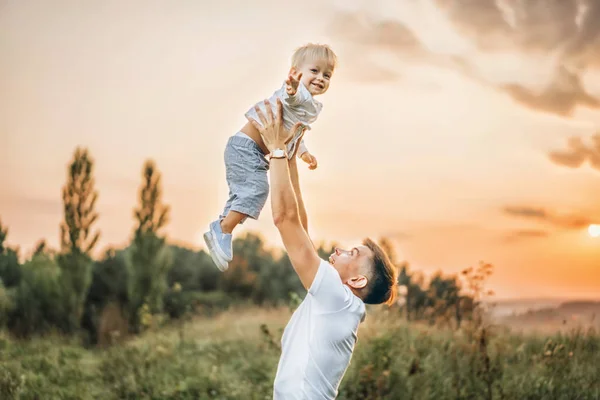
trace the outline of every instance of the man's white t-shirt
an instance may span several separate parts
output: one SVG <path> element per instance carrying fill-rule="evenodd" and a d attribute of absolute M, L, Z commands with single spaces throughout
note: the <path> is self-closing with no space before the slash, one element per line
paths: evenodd
<path fill-rule="evenodd" d="M 274 400 L 295 400 L 336 399 L 339 385 L 350 362 L 357 337 L 358 326 L 365 318 L 365 306 L 362 300 L 353 294 L 349 287 L 343 284 L 339 275 L 335 268 L 325 260 L 321 260 L 316 276 L 305 298 L 293 314 L 284 331 L 282 339 L 282 354 L 280 359 L 274 384 Z"/>

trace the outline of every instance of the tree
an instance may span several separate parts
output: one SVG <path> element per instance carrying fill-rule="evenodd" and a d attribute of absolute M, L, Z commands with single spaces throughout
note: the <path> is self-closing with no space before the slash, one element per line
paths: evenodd
<path fill-rule="evenodd" d="M 61 270 L 60 278 L 63 298 L 66 314 L 66 330 L 73 331 L 79 327 L 85 299 L 91 280 L 91 272 L 92 260 L 90 255 L 98 240 L 100 235 L 98 231 L 92 233 L 92 227 L 99 215 L 94 210 L 99 193 L 95 190 L 95 182 L 93 177 L 94 163 L 87 150 L 78 147 L 75 151 L 73 159 L 68 168 L 67 182 L 62 191 L 64 210 L 64 220 L 61 224 L 61 252 L 57 260 Z"/>
<path fill-rule="evenodd" d="M 18 255 L 17 251 L 6 246 L 6 240 L 8 233 L 8 228 L 3 226 L 0 220 L 0 279 L 5 287 L 8 288 L 13 287 L 18 285 L 21 277 L 21 269 L 18 260 Z"/>
<path fill-rule="evenodd" d="M 120 316 L 126 312 L 128 301 L 127 283 L 128 283 L 127 267 L 125 261 L 125 251 L 110 248 L 105 251 L 103 258 L 98 261 L 94 262 L 92 269 L 92 280 L 86 297 L 84 314 L 82 320 L 82 326 L 89 334 L 88 338 L 90 343 L 96 344 L 100 333 L 98 330 L 101 324 L 101 317 L 104 313 L 104 309 L 110 304 L 118 309 Z"/>
<path fill-rule="evenodd" d="M 5 243 L 8 232 L 8 228 L 3 226 L 1 220 L 0 221 L 0 254 L 4 253 L 5 248 L 4 243 Z"/>
<path fill-rule="evenodd" d="M 48 252 L 46 251 L 48 250 L 46 241 L 43 239 L 41 240 L 39 240 L 36 244 L 33 253 L 33 255 L 37 255 L 40 254 Z"/>
<path fill-rule="evenodd" d="M 142 174 L 143 180 L 139 194 L 139 207 L 133 211 L 137 221 L 132 244 L 128 252 L 127 262 L 130 276 L 128 288 L 128 296 L 130 304 L 130 321 L 134 330 L 138 331 L 140 327 L 140 310 L 147 308 L 151 314 L 161 313 L 163 306 L 163 297 L 167 287 L 167 274 L 172 265 L 171 249 L 167 246 L 165 237 L 160 235 L 160 230 L 167 224 L 169 216 L 169 207 L 162 202 L 161 176 L 152 160 L 148 160 L 144 165 Z"/>
<path fill-rule="evenodd" d="M 45 333 L 55 327 L 64 328 L 66 311 L 62 307 L 66 304 L 56 299 L 61 299 L 62 291 L 60 279 L 61 271 L 54 258 L 50 254 L 40 253 L 35 255 L 21 266 L 22 276 L 19 284 L 15 289 L 13 302 L 14 308 L 10 314 L 8 324 L 13 333 L 19 336 L 27 337 L 35 333 Z"/>
<path fill-rule="evenodd" d="M 431 278 L 429 285 L 428 294 L 430 298 L 430 303 L 432 310 L 430 317 L 430 322 L 433 323 L 436 318 L 443 317 L 447 320 L 455 316 L 458 325 L 460 325 L 460 316 L 456 312 L 458 306 L 459 306 L 461 286 L 460 282 L 456 276 L 452 276 L 444 277 L 440 270 Z"/>
<path fill-rule="evenodd" d="M 64 220 L 61 224 L 61 250 L 65 253 L 81 253 L 89 255 L 98 241 L 100 232 L 91 233 L 91 228 L 98 216 L 94 209 L 99 193 L 94 189 L 95 183 L 93 176 L 94 163 L 86 149 L 77 148 L 72 162 L 69 167 L 67 184 L 63 188 Z"/>

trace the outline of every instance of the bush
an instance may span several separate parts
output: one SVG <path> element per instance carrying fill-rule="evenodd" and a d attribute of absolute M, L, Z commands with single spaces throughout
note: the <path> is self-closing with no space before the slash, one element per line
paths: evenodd
<path fill-rule="evenodd" d="M 0 252 L 0 278 L 3 282 L 5 287 L 10 288 L 18 285 L 21 277 L 21 269 L 18 260 L 18 255 L 16 251 L 12 249 L 4 249 L 4 252 Z"/>
<path fill-rule="evenodd" d="M 22 266 L 22 274 L 20 282 L 14 293 L 14 306 L 9 317 L 8 325 L 14 333 L 20 336 L 29 336 L 34 333 L 44 333 L 54 329 L 64 330 L 68 329 L 68 317 L 62 306 L 62 299 L 65 294 L 60 281 L 60 270 L 54 259 L 49 255 L 41 253 L 36 255 Z"/>
<path fill-rule="evenodd" d="M 278 314 L 255 309 L 227 314 L 215 321 L 205 318 L 185 326 L 190 332 L 183 341 L 172 329 L 160 330 L 101 351 L 85 350 L 71 343 L 51 338 L 15 342 L 0 336 L 0 399 L 271 399 L 274 379 L 280 354 L 279 334 L 270 334 L 288 321 L 289 313 L 285 308 Z M 397 322 L 391 313 L 378 322 L 370 315 L 369 327 L 363 325 L 351 363 L 341 384 L 338 400 L 378 399 L 584 399 L 596 399 L 600 389 L 600 335 L 594 331 L 577 331 L 545 337 L 515 335 L 508 332 L 469 332 L 465 329 L 454 331 Z M 268 323 L 255 319 L 256 314 L 270 319 Z M 483 336 L 486 340 L 485 348 L 481 348 Z M 200 332 L 214 332 L 210 336 Z"/>
<path fill-rule="evenodd" d="M 2 280 L 0 280 L 0 329 L 4 327 L 8 321 L 8 317 L 11 312 L 13 308 L 13 304 L 11 296 L 8 290 L 4 286 Z"/>
<path fill-rule="evenodd" d="M 227 309 L 236 302 L 235 298 L 221 291 L 204 292 L 192 291 L 182 291 L 176 283 L 166 294 L 165 299 L 165 312 L 172 318 L 179 318 L 188 313 L 207 315 L 213 315 L 218 312 L 223 311 Z"/>

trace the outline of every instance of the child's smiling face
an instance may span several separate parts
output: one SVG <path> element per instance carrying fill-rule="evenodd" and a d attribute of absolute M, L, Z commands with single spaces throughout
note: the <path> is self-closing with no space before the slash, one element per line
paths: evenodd
<path fill-rule="evenodd" d="M 296 70 L 302 73 L 301 81 L 313 96 L 323 94 L 328 90 L 333 71 L 332 66 L 328 64 L 327 60 L 309 60 L 304 61 Z"/>

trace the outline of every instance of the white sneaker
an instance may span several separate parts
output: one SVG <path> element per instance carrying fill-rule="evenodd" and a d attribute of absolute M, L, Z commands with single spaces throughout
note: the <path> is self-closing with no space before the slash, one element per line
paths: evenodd
<path fill-rule="evenodd" d="M 218 245 L 218 242 L 214 232 L 211 229 L 203 235 L 204 240 L 208 248 L 211 257 L 214 263 L 219 270 L 223 272 L 228 269 L 228 261 L 223 258 L 219 253 L 217 249 Z"/>

